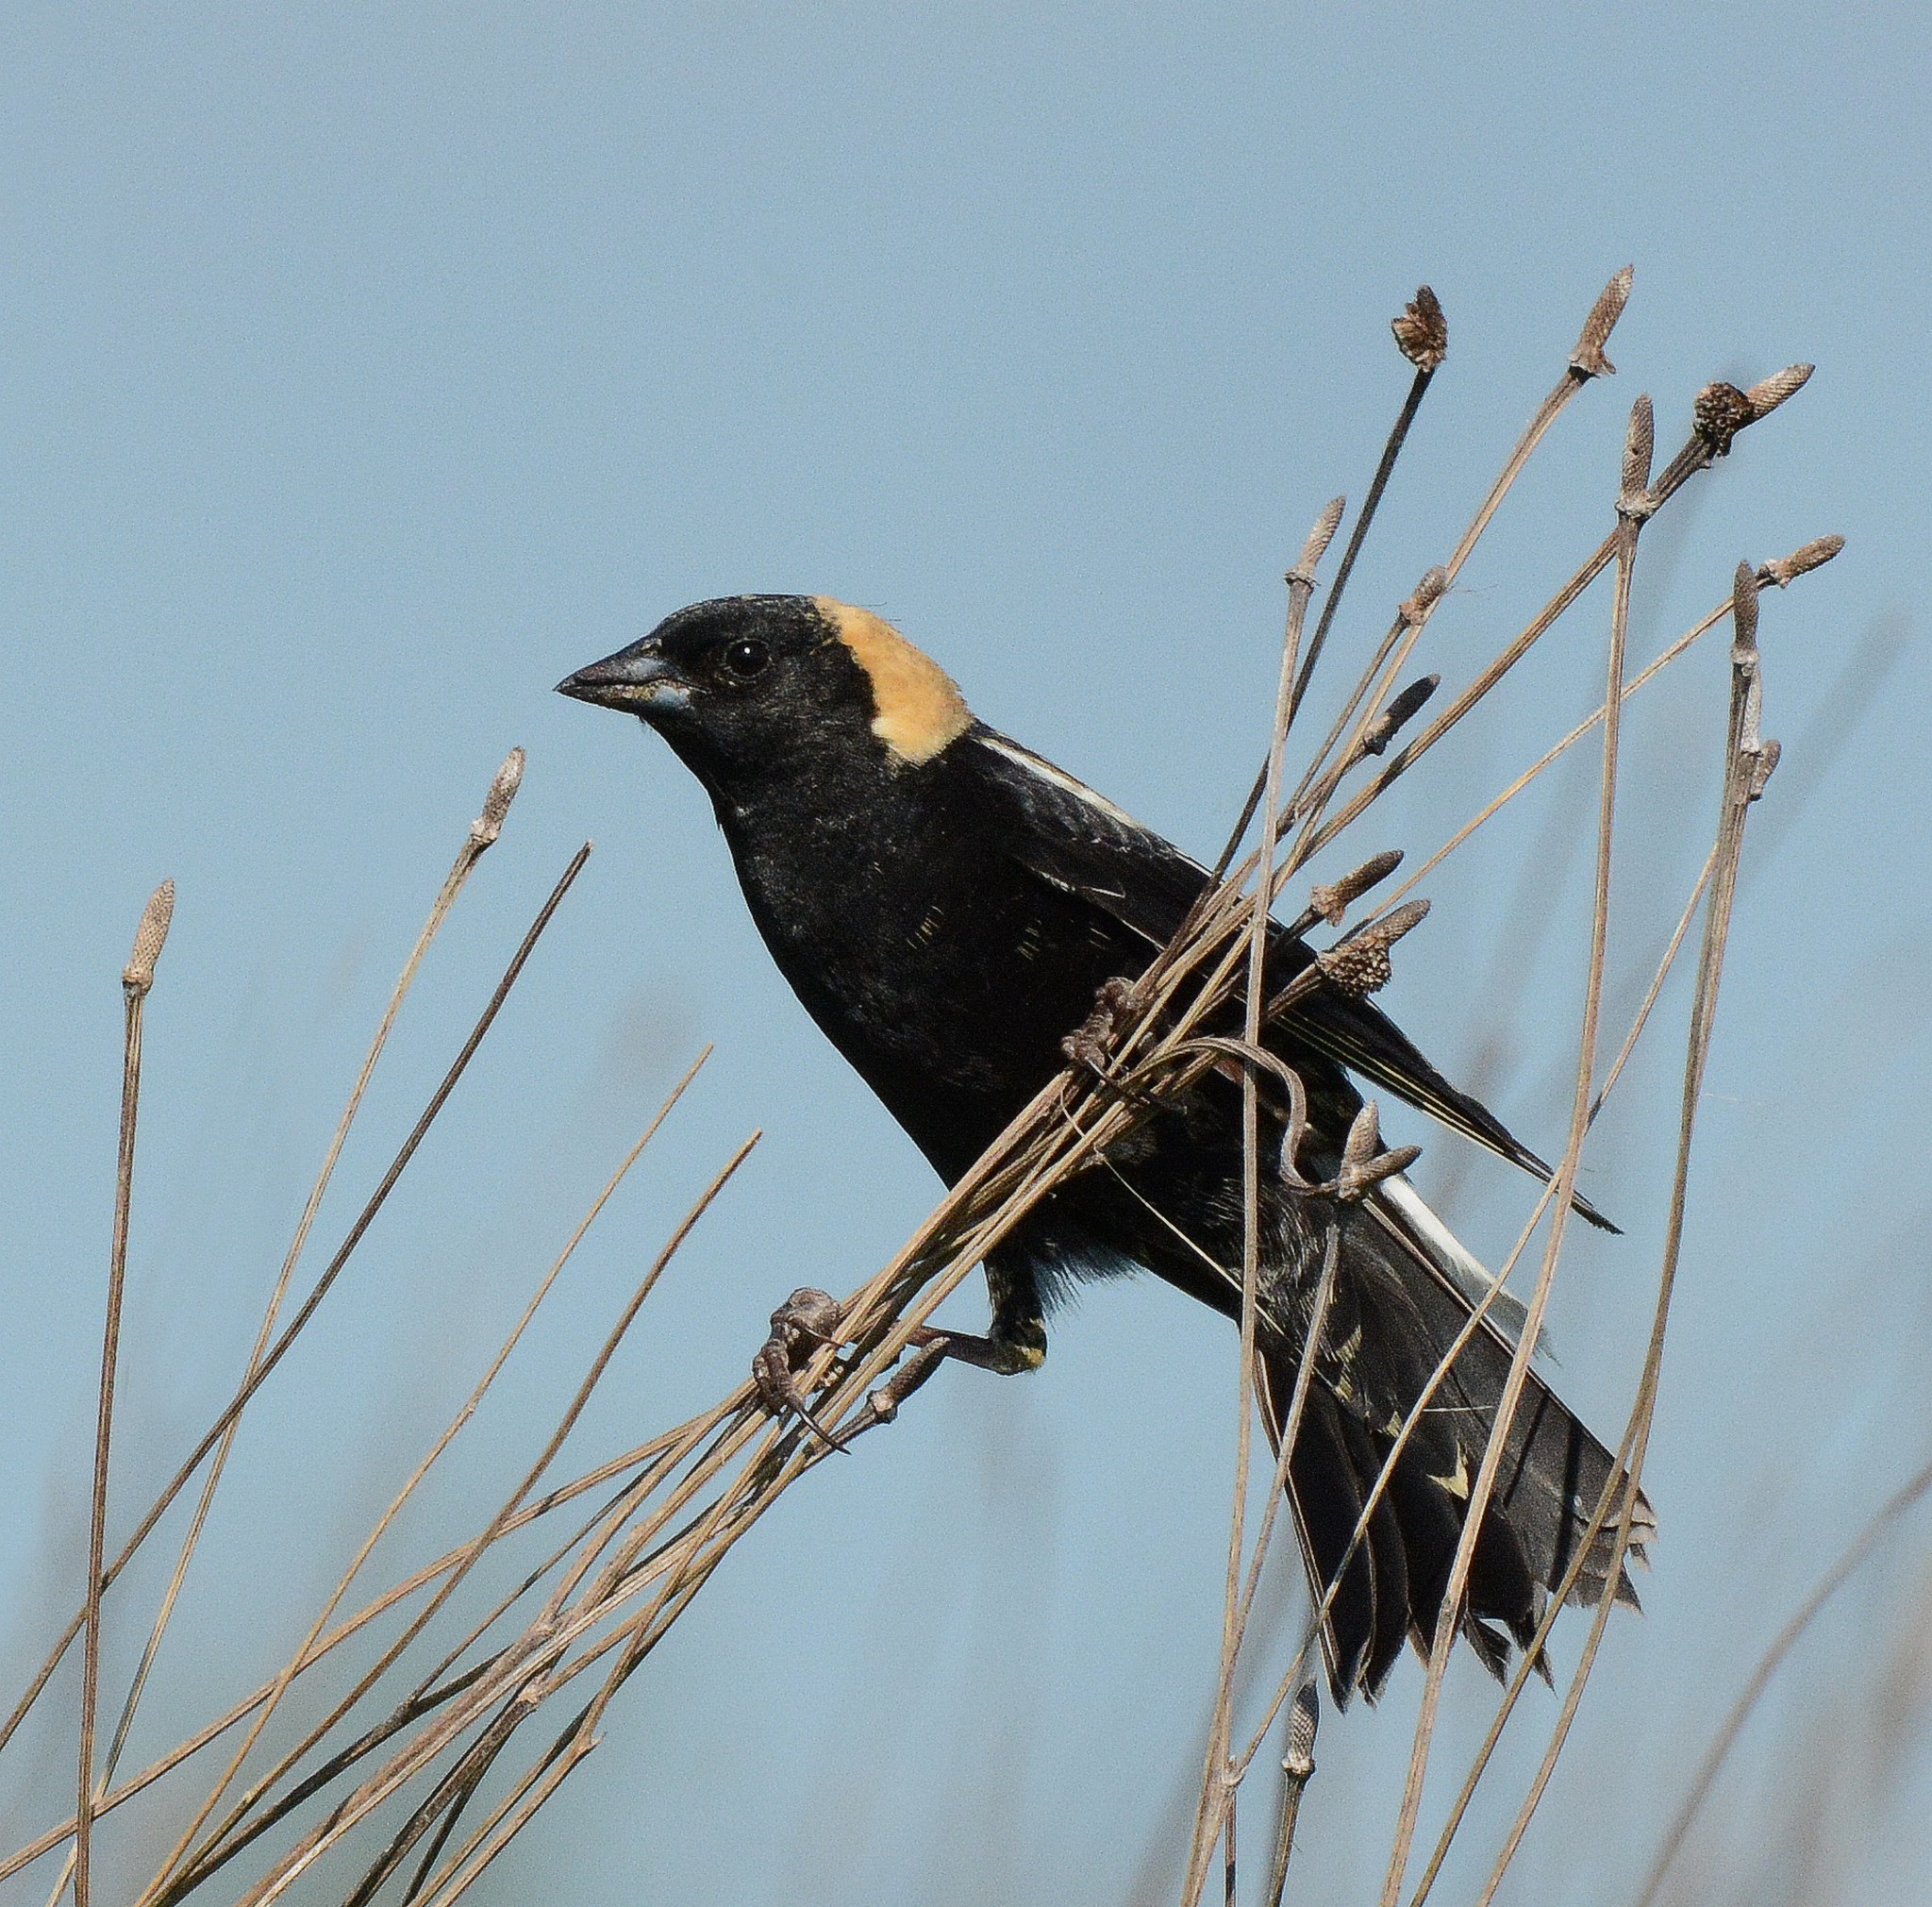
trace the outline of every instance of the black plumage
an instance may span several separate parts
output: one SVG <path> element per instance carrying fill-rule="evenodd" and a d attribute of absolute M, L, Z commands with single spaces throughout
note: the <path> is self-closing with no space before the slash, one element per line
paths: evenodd
<path fill-rule="evenodd" d="M 749 595 L 696 605 L 559 686 L 568 695 L 635 713 L 660 733 L 709 793 L 755 922 L 800 1001 L 950 1184 L 1064 1063 L 1061 1041 L 1087 1017 L 1104 982 L 1141 975 L 1208 884 L 1202 867 L 1054 765 L 976 721 L 944 672 L 877 617 L 824 598 Z M 1482 1275 L 1399 1178 L 1359 1202 L 1312 1201 L 1268 1184 L 1262 1208 L 1261 1387 L 1270 1427 L 1278 1429 L 1309 1333 L 1327 1226 L 1340 1225 L 1336 1279 L 1288 1479 L 1291 1504 L 1316 1593 L 1343 1571 L 1323 1638 L 1332 1688 L 1377 1693 L 1407 1636 L 1425 1647 L 1441 1601 L 1468 1494 L 1510 1359 L 1510 1343 L 1486 1321 L 1470 1339 L 1405 1448 L 1356 1555 L 1342 1557 L 1395 1431 L 1467 1318 Z M 1031 1369 L 1045 1353 L 1044 1315 L 1064 1280 L 1143 1266 L 1229 1317 L 1239 1316 L 1242 1233 L 1241 1093 L 1210 1073 L 1048 1200 L 987 1261 L 993 1327 L 967 1354 L 996 1370 Z M 1610 1457 L 1532 1372 L 1476 1547 L 1461 1628 L 1492 1670 L 1527 1640 L 1614 1465 Z M 1267 1045 L 1306 1088 L 1309 1125 L 1302 1163 L 1331 1175 L 1361 1099 L 1350 1075 L 1373 1081 L 1529 1170 L 1546 1170 L 1478 1101 L 1456 1089 L 1373 1004 L 1321 987 L 1268 1029 Z M 1306 944 L 1277 928 L 1267 959 L 1271 994 L 1313 959 Z M 1262 1098 L 1263 1145 L 1279 1146 L 1288 1109 L 1272 1084 Z M 1599 1536 L 1574 1594 L 1601 1593 L 1611 1546 Z M 1654 1526 L 1641 1504 L 1638 1553 Z"/>

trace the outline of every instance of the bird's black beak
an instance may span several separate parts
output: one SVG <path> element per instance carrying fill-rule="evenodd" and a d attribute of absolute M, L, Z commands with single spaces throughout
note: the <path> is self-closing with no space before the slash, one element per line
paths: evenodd
<path fill-rule="evenodd" d="M 557 692 L 582 701 L 642 716 L 665 710 L 681 709 L 689 705 L 691 685 L 665 657 L 656 640 L 648 638 L 575 673 L 557 685 Z"/>

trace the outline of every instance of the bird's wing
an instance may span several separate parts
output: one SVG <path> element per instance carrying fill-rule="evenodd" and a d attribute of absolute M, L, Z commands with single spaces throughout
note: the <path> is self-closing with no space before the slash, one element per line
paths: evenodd
<path fill-rule="evenodd" d="M 1033 875 L 1081 897 L 1145 940 L 1151 955 L 1166 945 L 1208 882 L 1205 868 L 1059 767 L 994 731 L 979 728 L 972 735 L 985 780 L 1000 798 L 1008 853 Z"/>
<path fill-rule="evenodd" d="M 1208 870 L 1064 770 L 982 724 L 966 737 L 985 781 L 1008 805 L 1007 852 L 1034 875 L 1085 900 L 1144 939 L 1151 956 L 1165 946 L 1208 882 Z M 1371 1003 L 1324 988 L 1292 1010 L 1295 1036 L 1340 1064 L 1545 1181 L 1552 1176 L 1548 1164 L 1523 1144 L 1478 1099 L 1451 1084 L 1387 1015 Z M 1270 950 L 1271 986 L 1279 986 L 1314 958 L 1306 944 L 1276 926 Z M 1606 1230 L 1617 1229 L 1578 1196 L 1574 1209 Z"/>

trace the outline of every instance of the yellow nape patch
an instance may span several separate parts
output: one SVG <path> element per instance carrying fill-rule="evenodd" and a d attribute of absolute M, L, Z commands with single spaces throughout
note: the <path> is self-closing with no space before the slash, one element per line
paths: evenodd
<path fill-rule="evenodd" d="M 911 765 L 931 761 L 972 724 L 973 717 L 956 684 L 940 666 L 876 614 L 826 597 L 814 597 L 813 602 L 840 640 L 847 645 L 871 682 L 875 709 L 873 729 L 893 754 Z"/>

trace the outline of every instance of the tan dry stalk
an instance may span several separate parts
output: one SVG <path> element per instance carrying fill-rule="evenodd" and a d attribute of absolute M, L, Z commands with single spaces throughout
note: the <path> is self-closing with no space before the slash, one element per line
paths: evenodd
<path fill-rule="evenodd" d="M 248 1717 L 275 1688 L 274 1678 L 97 1801 L 95 1818 L 122 1806 Z M 306 1671 L 398 1604 L 447 1574 L 471 1549 L 474 1539 L 422 1567 L 382 1594 L 323 1638 L 302 1664 Z M 675 1441 L 679 1430 L 664 1433 L 560 1486 L 513 1518 L 504 1533 L 512 1533 L 626 1470 L 646 1463 Z M 0 1881 L 5 1881 L 74 1837 L 76 1826 L 72 1816 L 0 1861 Z M 576 1546 L 579 1537 L 573 1537 L 548 1566 Z M 509 1604 L 506 1601 L 492 1614 L 499 1616 Z"/>
<path fill-rule="evenodd" d="M 487 1546 L 506 1531 L 519 1504 L 554 1460 L 658 1280 L 700 1219 L 753 1149 L 759 1136 L 755 1133 L 738 1149 L 676 1226 L 625 1307 L 541 1453 L 515 1493 L 481 1533 L 459 1552 L 430 1606 L 419 1615 L 319 1726 L 244 1797 L 242 1804 L 191 1858 L 183 1853 L 190 1835 L 184 1835 L 169 1864 L 196 1884 L 255 1837 L 237 1833 L 249 1809 L 260 1799 L 272 1782 L 291 1771 L 294 1763 L 335 1727 L 414 1639 Z M 166 1900 L 177 1898 L 183 1890 L 165 1887 L 169 1876 L 164 1871 L 143 1899 Z M 284 1674 L 283 1686 L 302 1665 L 316 1639 L 313 1631 Z M 197 1830 L 221 1794 L 219 1787 L 190 1831 Z M 692 1427 L 688 1425 L 680 1431 L 680 1441 L 691 1438 Z M 234 1773 L 233 1765 L 220 1786 L 225 1787 Z M 419 1688 L 411 1699 L 419 1699 L 427 1692 Z"/>
<path fill-rule="evenodd" d="M 871 1292 L 874 1305 L 940 1254 L 942 1224 L 963 1220 L 961 1239 L 935 1280 L 924 1287 L 904 1314 L 886 1327 L 875 1348 L 865 1349 L 872 1333 L 862 1321 L 855 1330 L 862 1354 L 848 1361 L 823 1409 L 829 1423 L 858 1400 L 865 1388 L 898 1354 L 892 1339 L 905 1340 L 928 1311 L 1084 1152 L 1131 1123 L 1125 1109 L 1109 1105 L 1088 1142 L 1065 1122 L 1048 1126 L 1023 1159 L 1002 1171 L 1006 1147 L 996 1147 L 975 1175 L 957 1188 L 935 1219 L 853 1302 L 859 1307 Z M 648 1581 L 673 1571 L 652 1607 L 591 1650 L 596 1655 L 624 1641 L 627 1652 L 613 1674 L 619 1681 L 664 1632 L 732 1547 L 797 1477 L 824 1458 L 792 1429 L 766 1429 L 760 1443 L 708 1514 L 643 1574 Z M 549 1669 L 571 1641 L 603 1618 L 603 1609 L 581 1609 L 520 1672 L 548 1675 L 546 1693 L 580 1673 L 584 1663 Z M 757 1429 L 748 1384 L 729 1402 L 743 1407 L 744 1418 L 686 1485 L 695 1485 L 718 1471 L 751 1440 Z M 1043 1093 L 1008 1133 L 1009 1145 L 1024 1136 L 1071 1082 L 1063 1078 Z M 673 1505 L 666 1505 L 631 1541 L 633 1554 L 652 1531 L 662 1530 Z M 358 1815 L 380 1798 L 374 1783 L 349 1805 Z M 620 1600 L 641 1586 L 634 1577 L 611 1585 Z M 988 1201 L 983 1218 L 966 1209 L 975 1196 Z M 1012 1188 L 1004 1200 L 984 1188 L 1002 1182 Z M 574 1752 L 555 1774 L 558 1781 L 581 1755 Z M 509 1819 L 507 1832 L 512 1835 L 527 1814 Z M 392 1781 L 378 1777 L 382 1793 L 393 1792 Z M 678 1502 L 691 1500 L 688 1486 L 675 1494 Z M 495 1848 L 481 1852 L 486 1865 Z M 481 1713 L 480 1694 L 471 1712 Z"/>
<path fill-rule="evenodd" d="M 1302 1640 L 1278 1681 L 1277 1689 L 1241 1761 L 1244 1767 L 1259 1751 L 1268 1731 L 1299 1681 L 1345 1571 L 1366 1535 L 1368 1524 L 1384 1497 L 1396 1464 L 1455 1363 L 1506 1286 L 1554 1196 L 1554 1182 L 1543 1188 L 1492 1284 L 1446 1349 L 1402 1422 L 1368 1495 L 1333 1578 L 1307 1618 Z M 1715 865 L 1714 848 L 1693 889 L 1621 1046 L 1591 1108 L 1592 1124 L 1630 1060 L 1677 958 Z M 1539 1650 L 1560 1612 L 1569 1584 L 1581 1567 L 1578 1562 L 1552 1598 L 1533 1644 L 1523 1657 L 1504 1706 L 1505 1715 L 1531 1671 Z M 1591 1532 L 1587 1532 L 1578 1556 L 1587 1552 Z"/>
<path fill-rule="evenodd" d="M 1576 1173 L 1589 1123 L 1607 933 L 1616 791 L 1630 591 L 1639 537 L 1656 505 L 1649 486 L 1654 442 L 1650 400 L 1641 396 L 1631 412 L 1618 507 L 1616 590 L 1610 628 L 1591 926 L 1570 1130 L 1556 1179 L 1550 1232 L 1541 1268 L 1470 1497 L 1436 1628 L 1381 1907 L 1396 1907 L 1412 1841 L 1444 1678 L 1480 1528 L 1491 1498 L 1542 1326 L 1568 1222 Z"/>
<path fill-rule="evenodd" d="M 1390 693 L 1437 603 L 1453 584 L 1544 436 L 1572 399 L 1592 378 L 1615 374 L 1604 349 L 1629 296 L 1635 269 L 1627 265 L 1607 283 L 1586 319 L 1566 370 L 1532 416 L 1446 563 L 1429 573 L 1391 627 L 1320 748 L 1316 750 L 1290 808 L 1298 820 L 1308 820 L 1324 802 L 1312 798 L 1325 764 L 1336 782 L 1357 758 L 1356 749 L 1333 752 L 1365 703 L 1372 709 Z M 1327 829 L 1314 846 L 1303 845 L 1296 858 L 1297 866 L 1340 828 Z M 1368 725 L 1363 717 L 1356 731 L 1357 741 Z"/>
<path fill-rule="evenodd" d="M 1426 1898 L 1500 1737 L 1532 1674 L 1595 1541 L 1607 1517 L 1616 1494 L 1614 1486 L 1604 1492 L 1579 1536 L 1570 1564 L 1553 1591 L 1527 1648 L 1524 1650 L 1483 1742 L 1473 1762 L 1411 1900 L 1412 1907 Z M 1599 1114 L 1658 1000 L 1665 982 L 1677 959 L 1717 866 L 1721 845 L 1713 844 L 1637 1012 L 1630 1030 L 1591 1105 L 1591 1121 Z M 1619 1465 L 1628 1451 L 1620 1446 Z"/>
<path fill-rule="evenodd" d="M 1316 832 L 1307 852 L 1317 852 L 1353 821 L 1482 700 L 1616 558 L 1620 532 L 1612 530 L 1524 630 L 1437 716 L 1411 742 L 1391 754 L 1385 766 Z M 1683 447 L 1650 490 L 1650 510 L 1658 510 L 1692 477 L 1727 453 L 1738 431 L 1766 415 L 1804 385 L 1811 367 L 1797 365 L 1744 393 L 1724 385 L 1706 386 L 1693 408 L 1693 429 Z M 1713 393 L 1730 393 L 1741 408 L 1716 423 L 1707 414 Z M 1808 545 L 1797 555 L 1810 554 L 1818 545 Z"/>
<path fill-rule="evenodd" d="M 250 1369 L 265 1349 L 294 1269 L 376 1062 L 422 961 L 479 857 L 498 838 L 524 773 L 525 750 L 514 747 L 494 777 L 478 818 L 475 821 L 408 958 L 325 1156 L 270 1299 L 251 1354 Z M 213 1453 L 194 1513 L 127 1692 L 96 1786 L 102 1794 L 110 1786 L 147 1681 L 208 1517 L 239 1427 L 232 1422 Z M 53 1890 L 52 1902 L 58 1902 L 78 1858 L 77 1846 Z M 44 1674 L 28 1694 L 28 1705 L 44 1684 Z M 146 1534 L 138 1531 L 130 1554 Z M 24 1715 L 24 1709 L 8 1725 L 8 1732 Z M 58 1661 L 58 1653 L 49 1660 L 47 1673 Z M 116 1573 L 125 1563 L 125 1555 L 115 1565 Z M 62 1653 L 72 1636 L 58 1645 Z"/>
<path fill-rule="evenodd" d="M 1241 1070 L 1243 1137 L 1243 1229 L 1237 1391 L 1236 1459 L 1225 1582 L 1220 1672 L 1204 1779 L 1204 1790 L 1221 1782 L 1231 1726 L 1234 1673 L 1242 1632 L 1241 1588 L 1254 1406 L 1258 1271 L 1260 1259 L 1258 1098 L 1253 1067 Z M 1283 756 L 1293 705 L 1304 621 L 1316 586 L 1315 573 L 1341 518 L 1342 501 L 1335 498 L 1311 528 L 1295 567 L 1288 573 L 1289 606 L 1264 781 L 1257 867 L 1273 870 L 1279 820 Z M 1243 1040 L 1250 1048 L 1259 1050 L 1267 955 L 1272 928 L 1272 881 L 1257 878 L 1247 939 Z M 1229 1887 L 1233 1885 L 1234 1834 L 1231 1812 L 1227 1831 Z M 1417 403 L 1428 374 L 1419 373 Z"/>
<path fill-rule="evenodd" d="M 1760 737 L 1761 671 L 1757 643 L 1757 592 L 1752 564 L 1740 563 L 1734 587 L 1733 682 L 1718 839 L 1719 854 L 1706 920 L 1688 1043 L 1675 1167 L 1653 1328 L 1637 1397 L 1620 1453 L 1626 1469 L 1611 1569 L 1546 1750 L 1477 1905 L 1488 1907 L 1528 1827 L 1559 1756 L 1601 1645 L 1619 1569 L 1627 1552 L 1660 1378 L 1661 1363 L 1681 1249 L 1691 1143 L 1711 1043 L 1747 816 L 1777 763 L 1779 744 Z"/>
<path fill-rule="evenodd" d="M 1641 1484 L 1640 1427 L 1646 1427 L 1652 1414 L 1676 1246 L 1667 1240 L 1666 1265 L 1644 1374 L 1617 1455 L 1618 1472 L 1606 1486 L 1469 1771 L 1410 1902 L 1415 1907 L 1426 1899 L 1503 1730 L 1592 1545 L 1616 1503 L 1620 1526 L 1616 1560 L 1619 1567 L 1629 1540 L 1629 1514 Z M 1739 717 L 1746 705 L 1734 645 L 1734 692 L 1720 830 L 1661 967 L 1649 991 L 1639 1019 L 1654 1006 L 1667 967 L 1686 935 L 1697 902 L 1708 884 L 1720 882 L 1707 924 L 1687 1046 L 1687 1066 L 1696 1065 L 1700 1080 L 1715 1008 L 1715 993 L 1741 849 L 1743 815 L 1775 763 L 1777 744 L 1757 744 L 1755 712 L 1749 722 L 1749 746 L 1738 745 L 1746 731 Z M 1614 1588 L 1598 1601 L 1589 1637 L 1540 1771 L 1482 1899 L 1490 1899 L 1514 1853 L 1555 1764 L 1600 1643 Z M 1755 633 L 1757 598 L 1740 568 L 1739 587 L 1750 598 L 1743 612 Z M 1688 1133 L 1680 1131 L 1678 1169 L 1688 1183 Z M 1745 790 L 1740 804 L 1732 801 L 1734 784 Z M 1755 642 L 1749 674 L 1756 684 Z"/>
<path fill-rule="evenodd" d="M 482 854 L 498 840 L 525 772 L 525 750 L 515 746 L 501 764 L 399 976 L 312 1185 L 273 1291 L 250 1355 L 250 1371 L 265 1352 L 276 1319 L 323 1199 L 374 1071 L 423 960 Z M 240 1425 L 231 1424 L 212 1457 L 197 1505 L 125 1702 L 103 1774 L 103 1782 L 110 1782 L 217 1490 Z"/>
<path fill-rule="evenodd" d="M 1581 383 L 1611 370 L 1602 349 L 1628 294 L 1628 271 L 1610 281 L 1587 323 L 1566 376 L 1541 407 L 1447 565 L 1425 576 L 1402 611 L 1303 782 L 1292 811 L 1304 823 L 1303 833 L 1281 874 L 1283 879 L 1364 810 L 1394 778 L 1392 774 L 1376 778 L 1335 822 L 1322 826 L 1323 811 L 1349 767 L 1361 758 L 1379 701 L 1388 694 L 1449 580 L 1465 561 L 1541 437 Z M 1620 504 L 1632 506 L 1623 521 L 1641 524 L 1692 474 L 1729 448 L 1730 436 L 1775 403 L 1754 410 L 1746 399 L 1741 417 L 1724 436 L 1707 430 L 1701 412 L 1698 431 L 1654 489 L 1646 485 L 1640 500 L 1629 489 L 1630 448 L 1626 448 L 1625 482 Z M 1580 594 L 1582 584 L 1575 579 L 1540 619 L 1526 640 L 1521 637 L 1430 729 L 1436 737 L 1448 731 Z M 1331 753 L 1351 712 L 1360 711 L 1354 734 L 1323 772 L 1318 765 Z M 1186 1900 L 1192 1907 L 1204 1877 L 1197 1858 L 1191 1865 Z M 1786 374 L 1776 403 L 1803 384 L 1802 375 Z M 1618 531 L 1606 543 L 1614 554 Z M 1803 555 L 1812 558 L 1817 545 L 1807 545 Z M 1648 426 L 1648 400 L 1640 408 Z M 1579 576 L 1595 574 L 1588 561 Z"/>
<path fill-rule="evenodd" d="M 1402 355 L 1416 368 L 1409 391 L 1386 441 L 1360 513 L 1347 542 L 1313 636 L 1294 679 L 1284 732 L 1291 729 L 1356 565 L 1424 394 L 1447 354 L 1447 320 L 1432 289 L 1424 284 L 1391 327 Z M 1217 883 L 1225 873 L 1263 797 L 1267 772 L 1266 763 L 1257 777 L 1213 871 L 1212 879 Z M 1334 506 L 1339 514 L 1343 500 L 1338 497 Z"/>
<path fill-rule="evenodd" d="M 1862 1564 L 1901 1516 L 1932 1493 L 1932 1464 L 1925 1465 L 1903 1484 L 1876 1510 L 1763 1651 L 1700 1763 L 1682 1803 L 1667 1830 L 1635 1907 L 1653 1907 L 1669 1869 L 1688 1835 L 1739 1735 L 1779 1666 L 1826 1603 Z"/>
<path fill-rule="evenodd" d="M 240 1395 L 195 1452 L 147 1510 L 125 1545 L 105 1573 L 108 1586 L 123 1570 L 209 1453 L 219 1448 L 223 1463 L 248 1395 L 248 1380 L 257 1374 L 269 1331 L 373 1070 L 423 959 L 482 853 L 497 839 L 523 775 L 524 754 L 514 748 L 493 778 L 479 818 L 473 824 L 403 969 L 317 1178 L 280 1275 Z M 208 1510 L 214 1479 L 205 1490 L 115 1733 L 115 1757 L 125 1743 L 126 1731 Z M 77 1614 L 59 1637 L 0 1730 L 1 1751 L 32 1708 L 79 1631 L 83 1617 Z"/>
<path fill-rule="evenodd" d="M 89 1907 L 91 1878 L 91 1854 L 102 1600 L 106 1585 L 105 1539 L 113 1409 L 129 1229 L 141 1079 L 144 1005 L 172 919 L 175 896 L 172 879 L 157 888 L 145 905 L 122 979 L 124 998 L 124 1062 L 109 1268 L 98 1395 L 91 1506 L 88 1571 L 84 1599 L 83 1673 L 80 1702 L 75 1876 L 77 1907 Z"/>
<path fill-rule="evenodd" d="M 265 1354 L 254 1359 L 236 1396 L 149 1509 L 115 1561 L 94 1574 L 95 1627 L 99 1597 L 116 1578 L 206 1458 L 229 1437 L 246 1406 L 311 1316 L 384 1202 L 461 1076 L 501 1008 L 542 930 L 589 856 L 589 844 L 578 853 L 546 900 L 458 1057 L 329 1266 L 308 1295 L 299 1312 Z M 517 778 L 508 762 L 493 785 L 482 818 L 474 826 L 465 851 L 474 857 L 496 838 Z M 48 1655 L 0 1734 L 0 1748 L 30 1709 L 75 1634 L 89 1625 L 89 1612 L 84 1608 Z M 77 1907 L 85 1851 L 82 1843 L 92 1815 L 92 1799 L 76 1809 L 75 1861 Z M 83 1720 L 92 1766 L 92 1703 L 83 1693 Z"/>
<path fill-rule="evenodd" d="M 1404 898 L 1444 860 L 1604 720 L 1605 710 L 1602 705 L 1567 733 L 1456 832 L 1386 897 L 1385 906 L 1391 906 Z M 1841 536 L 1816 539 L 1789 557 L 1760 565 L 1756 573 L 1759 587 L 1775 584 L 1781 588 L 1837 555 L 1844 544 Z M 1734 611 L 1729 595 L 1663 650 L 1627 683 L 1624 694 L 1625 702 Z"/>

